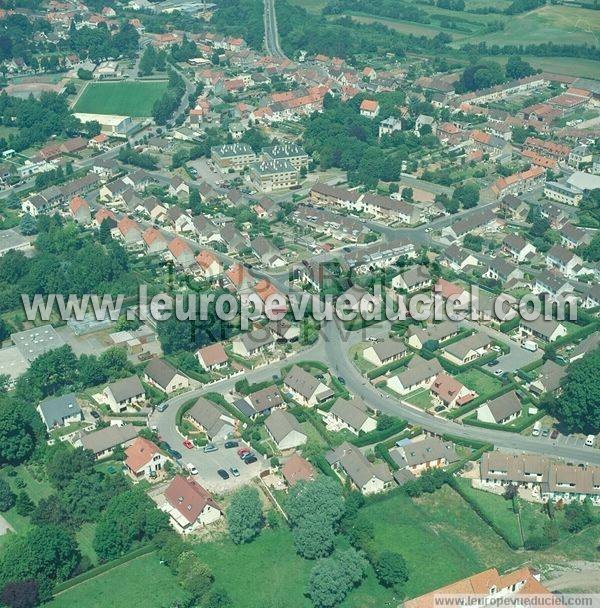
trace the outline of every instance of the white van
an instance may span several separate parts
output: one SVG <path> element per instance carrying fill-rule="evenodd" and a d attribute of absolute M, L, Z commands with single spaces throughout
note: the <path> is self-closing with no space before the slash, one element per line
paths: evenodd
<path fill-rule="evenodd" d="M 188 471 L 191 475 L 197 475 L 198 473 L 198 471 L 196 467 L 192 463 L 188 463 L 186 466 L 186 467 Z"/>
<path fill-rule="evenodd" d="M 589 447 L 594 447 L 596 436 L 594 435 L 588 435 L 585 442 L 585 445 Z"/>
<path fill-rule="evenodd" d="M 532 436 L 539 436 L 541 431 L 542 425 L 541 421 L 537 421 L 534 425 L 534 427 L 532 431 Z"/>

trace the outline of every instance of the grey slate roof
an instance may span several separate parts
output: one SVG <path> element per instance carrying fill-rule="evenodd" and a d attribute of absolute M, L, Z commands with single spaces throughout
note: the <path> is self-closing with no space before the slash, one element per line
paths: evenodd
<path fill-rule="evenodd" d="M 521 404 L 515 391 L 514 390 L 487 402 L 488 407 L 495 421 L 498 422 L 507 418 L 512 415 L 521 411 Z"/>
<path fill-rule="evenodd" d="M 358 431 L 367 420 L 370 417 L 366 410 L 366 406 L 362 400 L 363 399 L 357 397 L 351 400 L 347 400 L 341 397 L 335 401 L 335 402 L 330 411 L 330 413 L 338 417 L 347 424 L 357 431 Z"/>
<path fill-rule="evenodd" d="M 91 450 L 95 455 L 106 450 L 114 448 L 126 442 L 134 439 L 138 433 L 138 429 L 132 425 L 125 425 L 121 426 L 110 426 L 82 436 L 81 439 L 82 446 L 86 449 Z"/>
<path fill-rule="evenodd" d="M 135 375 L 130 377 L 118 380 L 115 382 L 108 385 L 107 387 L 112 393 L 115 399 L 118 403 L 137 396 L 145 392 L 140 380 L 138 376 Z"/>
<path fill-rule="evenodd" d="M 49 429 L 57 425 L 62 425 L 62 421 L 66 418 L 81 414 L 81 409 L 77 401 L 74 393 L 70 393 L 65 395 L 57 397 L 49 397 L 40 402 L 39 406 L 43 420 Z"/>
<path fill-rule="evenodd" d="M 288 372 L 285 377 L 284 382 L 287 386 L 307 399 L 309 399 L 313 396 L 319 385 L 320 381 L 300 367 L 295 364 Z"/>
<path fill-rule="evenodd" d="M 459 460 L 453 445 L 451 442 L 445 442 L 435 437 L 429 437 L 419 441 L 412 441 L 402 448 L 395 448 L 390 451 L 390 455 L 397 464 L 402 468 L 421 465 L 444 458 L 450 463 Z"/>
<path fill-rule="evenodd" d="M 162 388 L 166 388 L 168 385 L 178 372 L 176 368 L 169 363 L 161 359 L 154 359 L 149 362 L 144 371 L 145 374 Z"/>
<path fill-rule="evenodd" d="M 255 411 L 255 412 L 260 413 L 267 410 L 281 406 L 283 403 L 283 398 L 277 386 L 270 386 L 254 392 L 247 396 L 247 399 L 250 403 Z"/>
<path fill-rule="evenodd" d="M 385 464 L 372 465 L 357 447 L 347 442 L 345 442 L 325 456 L 330 464 L 339 464 L 358 487 L 362 487 L 368 482 L 375 477 L 386 483 L 392 481 L 392 476 L 389 470 Z"/>
<path fill-rule="evenodd" d="M 403 356 L 406 352 L 406 346 L 402 343 L 393 339 L 388 339 L 381 342 L 373 344 L 374 351 L 381 361 L 384 361 L 398 355 Z"/>
<path fill-rule="evenodd" d="M 469 351 L 488 346 L 493 342 L 487 334 L 479 332 L 466 337 L 445 347 L 444 350 L 448 353 L 462 360 L 466 356 Z"/>
<path fill-rule="evenodd" d="M 219 433 L 224 426 L 231 426 L 230 422 L 223 418 L 233 418 L 230 414 L 220 406 L 210 401 L 203 397 L 200 397 L 189 411 L 187 415 L 191 417 L 195 422 L 204 428 L 209 437 L 213 437 Z"/>
<path fill-rule="evenodd" d="M 279 444 L 287 435 L 293 431 L 306 435 L 302 427 L 296 418 L 290 413 L 280 410 L 275 410 L 269 415 L 265 421 L 265 425 L 268 430 L 275 441 Z"/>

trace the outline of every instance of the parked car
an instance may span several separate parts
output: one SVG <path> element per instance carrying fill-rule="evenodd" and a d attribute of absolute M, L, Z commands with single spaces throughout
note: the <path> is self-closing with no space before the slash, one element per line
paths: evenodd
<path fill-rule="evenodd" d="M 239 443 L 236 441 L 230 440 L 232 441 L 229 441 L 225 442 L 224 447 L 227 449 L 238 447 Z"/>
<path fill-rule="evenodd" d="M 171 457 L 176 460 L 180 460 L 182 458 L 182 454 L 176 450 L 171 449 L 169 452 L 168 452 Z"/>
<path fill-rule="evenodd" d="M 203 449 L 204 452 L 207 453 L 213 452 L 218 450 L 218 448 L 216 445 L 212 444 L 208 443 L 210 444 L 206 444 Z"/>
<path fill-rule="evenodd" d="M 248 458 L 244 459 L 244 463 L 247 465 L 257 462 L 257 458 L 254 455 L 250 454 Z"/>
<path fill-rule="evenodd" d="M 164 412 L 168 407 L 168 402 L 164 402 L 160 404 L 159 404 L 156 409 L 160 412 Z"/>
<path fill-rule="evenodd" d="M 97 411 L 91 409 L 90 414 L 93 418 L 97 420 L 100 419 L 101 416 L 100 415 Z"/>
<path fill-rule="evenodd" d="M 191 475 L 197 475 L 198 473 L 198 471 L 196 467 L 192 463 L 188 463 L 186 466 L 186 468 Z"/>
<path fill-rule="evenodd" d="M 240 474 L 239 470 L 235 467 L 230 467 L 230 471 L 233 476 L 235 477 L 239 477 L 240 475 Z"/>
<path fill-rule="evenodd" d="M 246 461 L 248 458 L 255 457 L 254 453 L 250 452 L 248 452 L 242 456 L 242 460 Z"/>
<path fill-rule="evenodd" d="M 184 447 L 185 447 L 188 449 L 193 449 L 194 447 L 194 445 L 192 441 L 188 439 L 185 439 L 183 442 Z"/>
<path fill-rule="evenodd" d="M 338 380 L 341 384 L 345 384 L 346 383 L 345 379 L 341 376 L 338 376 Z"/>
<path fill-rule="evenodd" d="M 226 470 L 222 469 L 218 469 L 220 470 L 217 470 L 217 474 L 224 480 L 229 479 L 230 476 L 229 475 Z"/>
<path fill-rule="evenodd" d="M 499 360 L 497 359 L 495 359 L 487 363 L 488 368 L 489 367 L 493 367 L 499 363 Z"/>
<path fill-rule="evenodd" d="M 585 445 L 588 447 L 594 447 L 596 437 L 594 436 L 596 435 L 588 435 L 585 441 Z"/>
<path fill-rule="evenodd" d="M 547 437 L 549 434 L 549 429 L 545 428 L 542 431 L 542 437 Z"/>
<path fill-rule="evenodd" d="M 559 434 L 558 430 L 554 429 L 553 428 L 551 435 L 549 436 L 553 439 L 555 439 L 557 438 Z"/>
<path fill-rule="evenodd" d="M 498 369 L 494 371 L 494 375 L 499 376 L 500 376 L 504 373 L 503 370 L 499 369 Z"/>
<path fill-rule="evenodd" d="M 238 457 L 243 458 L 246 454 L 250 453 L 250 449 L 246 447 L 243 447 L 237 450 Z"/>

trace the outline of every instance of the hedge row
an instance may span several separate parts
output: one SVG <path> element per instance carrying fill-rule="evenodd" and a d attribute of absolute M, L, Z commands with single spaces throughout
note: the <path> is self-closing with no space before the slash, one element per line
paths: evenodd
<path fill-rule="evenodd" d="M 463 419 L 464 423 L 469 425 L 487 429 L 508 432 L 512 432 L 519 433 L 535 423 L 547 414 L 543 411 L 538 411 L 537 414 L 526 416 L 522 418 L 515 424 L 503 425 L 481 421 L 475 418 L 474 415 Z"/>
<path fill-rule="evenodd" d="M 550 345 L 558 348 L 564 345 L 572 343 L 576 340 L 585 338 L 595 332 L 600 326 L 600 322 L 595 322 L 575 330 L 568 335 L 558 339 Z"/>
<path fill-rule="evenodd" d="M 198 398 L 194 398 L 187 401 L 181 406 L 177 412 L 176 417 L 176 425 L 181 431 L 181 427 L 184 415 L 191 409 L 196 402 Z"/>
<path fill-rule="evenodd" d="M 242 422 L 249 425 L 252 424 L 252 421 L 226 400 L 220 393 L 213 392 L 209 392 L 203 395 L 203 396 L 214 403 L 221 406 L 233 416 Z"/>
<path fill-rule="evenodd" d="M 471 496 L 464 492 L 463 490 L 454 478 L 450 478 L 449 484 L 471 507 L 478 516 L 495 532 L 506 542 L 508 546 L 515 550 L 521 549 L 522 545 L 513 543 L 510 537 L 492 520 L 488 517 L 486 513 L 482 510 L 477 502 L 473 500 Z"/>
<path fill-rule="evenodd" d="M 379 458 L 385 461 L 393 472 L 398 470 L 399 466 L 393 459 L 390 455 L 388 449 L 384 443 L 378 443 L 374 448 L 374 454 Z"/>
<path fill-rule="evenodd" d="M 394 370 L 403 366 L 407 364 L 413 356 L 412 353 L 396 361 L 394 361 L 369 371 L 366 375 L 368 379 L 372 379 L 385 374 L 390 371 Z"/>
<path fill-rule="evenodd" d="M 65 591 L 74 586 L 89 580 L 114 568 L 144 555 L 154 552 L 157 548 L 155 544 L 150 543 L 132 551 L 118 558 L 95 567 L 83 573 L 55 586 L 54 591 L 54 595 Z"/>
<path fill-rule="evenodd" d="M 383 430 L 375 430 L 362 434 L 351 440 L 352 444 L 358 447 L 363 447 L 375 443 L 379 443 L 401 432 L 406 428 L 408 424 L 406 421 L 399 419 L 395 419 L 393 424 L 392 424 L 387 428 Z"/>

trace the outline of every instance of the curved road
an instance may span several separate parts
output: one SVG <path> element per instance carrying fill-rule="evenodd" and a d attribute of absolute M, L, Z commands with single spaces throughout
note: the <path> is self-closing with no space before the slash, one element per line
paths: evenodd
<path fill-rule="evenodd" d="M 361 397 L 372 407 L 405 420 L 412 424 L 437 434 L 447 434 L 471 440 L 488 442 L 499 448 L 535 453 L 576 463 L 583 462 L 600 466 L 600 450 L 591 448 L 557 445 L 545 438 L 526 437 L 515 433 L 497 431 L 466 425 L 426 413 L 405 402 L 394 399 L 382 393 L 370 384 L 360 373 L 349 358 L 348 348 L 365 338 L 363 331 L 349 332 L 346 337 L 336 322 L 324 322 L 319 340 L 312 346 L 289 358 L 249 372 L 242 376 L 252 383 L 268 380 L 285 366 L 302 360 L 319 360 L 329 365 L 332 373 L 343 377 L 349 390 L 354 394 Z M 182 440 L 177 430 L 175 421 L 178 408 L 188 400 L 209 391 L 215 391 L 224 395 L 234 389 L 235 383 L 242 375 L 204 387 L 198 388 L 170 399 L 168 409 L 161 413 L 156 412 L 152 415 L 149 424 L 157 426 L 161 437 L 178 450 Z M 369 336 L 387 336 L 388 326 L 384 323 L 366 330 Z"/>

